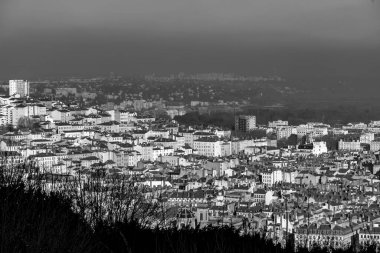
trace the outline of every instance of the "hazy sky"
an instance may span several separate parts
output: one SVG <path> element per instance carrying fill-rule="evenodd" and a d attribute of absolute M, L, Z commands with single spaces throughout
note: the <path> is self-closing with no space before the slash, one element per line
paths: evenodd
<path fill-rule="evenodd" d="M 203 72 L 233 72 L 249 74 L 265 74 L 276 73 L 287 76 L 316 76 L 323 75 L 355 77 L 363 75 L 378 78 L 380 63 L 380 5 L 379 0 L 165 0 L 0 0 L 0 79 L 76 75 L 93 75 L 114 72 L 122 74 L 148 73 Z"/>

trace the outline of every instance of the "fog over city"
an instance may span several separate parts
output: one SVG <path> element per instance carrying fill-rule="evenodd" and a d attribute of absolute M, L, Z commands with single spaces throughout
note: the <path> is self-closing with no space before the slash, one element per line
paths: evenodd
<path fill-rule="evenodd" d="M 262 75 L 277 74 L 289 77 L 301 77 L 310 78 L 322 76 L 330 77 L 348 78 L 360 76 L 370 82 L 380 80 L 377 64 L 380 60 L 380 2 L 368 0 L 194 0 L 132 0 L 128 1 L 116 0 L 70 0 L 62 1 L 40 0 L 1 0 L 0 5 L 0 78 L 4 79 L 17 77 L 36 78 L 49 76 L 94 75 L 107 73 L 112 71 L 122 74 L 144 74 L 154 72 L 164 74 L 180 72 L 192 73 L 197 72 L 232 72 L 250 75 Z"/>

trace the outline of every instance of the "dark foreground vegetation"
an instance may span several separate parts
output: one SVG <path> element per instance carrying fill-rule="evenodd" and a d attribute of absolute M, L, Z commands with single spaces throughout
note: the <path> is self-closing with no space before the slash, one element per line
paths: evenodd
<path fill-rule="evenodd" d="M 1 202 L 0 209 L 0 228 L 1 226 L 0 248 L 1 252 L 90 252 L 95 249 L 93 242 L 93 234 L 90 228 L 79 215 L 74 213 L 71 208 L 71 201 L 67 199 L 59 194 L 46 194 L 40 190 L 36 189 L 25 189 L 24 184 L 15 184 L 13 185 L 0 187 L 0 198 Z"/>
<path fill-rule="evenodd" d="M 73 211 L 71 201 L 59 193 L 46 193 L 37 188 L 30 188 L 21 183 L 0 186 L 0 252 L 140 252 L 210 252 L 254 252 L 258 253 L 265 252 L 295 252 L 291 242 L 284 248 L 258 235 L 243 235 L 230 227 L 195 229 L 186 229 L 178 230 L 174 228 L 166 229 L 152 229 L 141 226 L 133 221 L 112 223 L 99 221 L 94 227 L 90 226 L 81 216 Z M 312 252 L 352 252 L 352 250 L 344 251 L 336 251 L 324 249 L 313 249 Z M 298 252 L 307 252 L 307 249 L 299 249 Z M 376 252 L 371 247 L 366 252 Z"/>

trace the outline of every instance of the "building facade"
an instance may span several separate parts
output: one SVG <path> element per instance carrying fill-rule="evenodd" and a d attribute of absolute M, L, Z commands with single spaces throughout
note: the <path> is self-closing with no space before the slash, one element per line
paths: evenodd
<path fill-rule="evenodd" d="M 9 96 L 19 95 L 21 97 L 25 97 L 29 96 L 29 82 L 25 80 L 10 80 L 9 83 Z"/>
<path fill-rule="evenodd" d="M 235 117 L 235 131 L 246 132 L 248 132 L 256 128 L 256 116 L 250 115 L 240 115 Z"/>

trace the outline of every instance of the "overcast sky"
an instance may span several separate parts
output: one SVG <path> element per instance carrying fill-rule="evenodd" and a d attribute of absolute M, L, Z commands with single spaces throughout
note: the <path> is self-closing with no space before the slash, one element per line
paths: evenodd
<path fill-rule="evenodd" d="M 0 0 L 0 79 L 54 76 L 105 74 L 112 71 L 117 73 L 124 74 L 193 72 L 233 72 L 247 74 L 268 74 L 275 73 L 287 76 L 305 75 L 311 77 L 321 75 L 357 76 L 361 75 L 378 77 L 380 63 L 380 5 L 379 0 L 165 0 Z"/>

